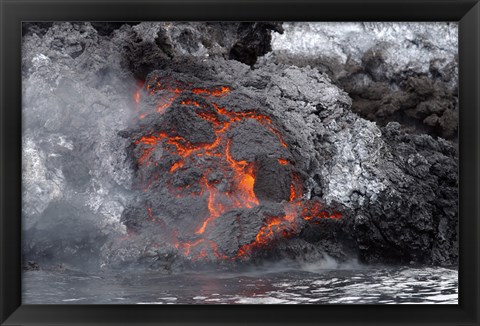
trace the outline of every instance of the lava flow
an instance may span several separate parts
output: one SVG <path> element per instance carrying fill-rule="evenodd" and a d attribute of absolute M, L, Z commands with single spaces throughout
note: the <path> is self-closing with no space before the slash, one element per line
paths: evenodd
<path fill-rule="evenodd" d="M 167 79 L 148 81 L 143 91 L 137 91 L 134 96 L 139 121 L 155 120 L 156 131 L 146 133 L 134 139 L 136 162 L 139 170 L 154 169 L 156 178 L 165 178 L 165 185 L 173 196 L 177 198 L 193 196 L 206 202 L 208 213 L 203 217 L 200 211 L 197 217 L 192 217 L 191 225 L 196 225 L 195 231 L 186 237 L 190 241 L 181 241 L 175 236 L 174 246 L 186 256 L 194 260 L 205 259 L 236 259 L 249 256 L 255 249 L 267 248 L 269 244 L 279 239 L 294 237 L 299 231 L 298 218 L 308 221 L 328 217 L 337 218 L 341 215 L 330 215 L 323 211 L 319 203 L 310 203 L 302 198 L 302 183 L 291 166 L 291 161 L 279 154 L 275 161 L 290 171 L 291 180 L 289 188 L 289 198 L 282 203 L 283 214 L 265 217 L 263 223 L 256 236 L 251 242 L 240 245 L 235 255 L 225 255 L 223 248 L 207 237 L 215 221 L 228 212 L 238 209 L 251 209 L 261 204 L 255 191 L 256 179 L 256 159 L 238 159 L 233 150 L 231 130 L 242 126 L 245 122 L 267 134 L 278 143 L 279 153 L 288 153 L 288 147 L 271 118 L 252 109 L 237 112 L 219 104 L 215 99 L 228 96 L 231 91 L 230 87 L 220 86 L 209 88 L 200 88 Z M 192 168 L 197 168 L 192 183 L 174 184 L 175 176 L 190 172 Z M 154 110 L 138 108 L 141 104 L 142 96 L 153 98 L 157 103 Z M 142 184 L 144 191 L 149 191 L 153 181 L 149 180 Z M 153 210 L 148 206 L 148 220 L 155 221 Z M 193 130 L 188 119 L 195 122 L 199 130 Z M 171 230 L 176 235 L 179 230 Z"/>

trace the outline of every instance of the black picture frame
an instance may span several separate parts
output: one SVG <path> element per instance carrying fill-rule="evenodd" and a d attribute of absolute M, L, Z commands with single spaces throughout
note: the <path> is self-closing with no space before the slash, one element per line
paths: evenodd
<path fill-rule="evenodd" d="M 473 0 L 423 0 L 419 1 L 391 0 L 297 0 L 126 0 L 0 0 L 1 45 L 0 116 L 0 213 L 0 325 L 43 325 L 94 324 L 129 325 L 133 324 L 190 325 L 367 325 L 376 324 L 399 325 L 479 325 L 480 316 L 479 257 L 480 230 L 479 215 L 479 183 L 480 153 L 479 149 L 480 67 L 480 4 Z M 21 21 L 163 21 L 179 20 L 184 21 L 452 21 L 459 22 L 459 101 L 460 105 L 459 134 L 460 222 L 459 305 L 321 305 L 317 306 L 253 305 L 171 305 L 167 306 L 97 305 L 21 305 L 21 58 Z"/>

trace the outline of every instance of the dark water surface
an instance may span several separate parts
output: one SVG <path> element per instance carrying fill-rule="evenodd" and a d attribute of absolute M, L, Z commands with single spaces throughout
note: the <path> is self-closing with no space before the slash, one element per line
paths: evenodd
<path fill-rule="evenodd" d="M 279 304 L 315 304 L 362 303 L 406 304 L 427 303 L 458 304 L 458 270 L 434 267 L 380 267 L 337 269 L 326 269 L 309 266 L 301 271 L 285 268 L 272 268 L 238 273 L 220 272 L 184 273 L 180 275 L 164 275 L 153 272 L 87 274 L 68 271 L 28 271 L 23 274 L 23 304 Z"/>

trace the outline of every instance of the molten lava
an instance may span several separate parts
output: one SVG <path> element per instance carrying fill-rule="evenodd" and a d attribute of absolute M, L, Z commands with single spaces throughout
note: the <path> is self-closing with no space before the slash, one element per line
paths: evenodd
<path fill-rule="evenodd" d="M 142 95 L 161 94 L 154 110 L 150 112 L 138 112 L 139 121 L 151 114 L 162 115 L 176 108 L 185 107 L 192 110 L 199 117 L 213 126 L 214 139 L 210 142 L 192 142 L 170 130 L 154 132 L 140 137 L 134 141 L 138 166 L 160 169 L 159 165 L 167 168 L 155 173 L 166 173 L 173 175 L 188 166 L 199 166 L 204 173 L 198 181 L 201 191 L 189 191 L 190 185 L 168 188 L 177 197 L 188 195 L 198 196 L 200 200 L 204 200 L 208 209 L 208 215 L 200 221 L 194 221 L 198 226 L 189 241 L 176 240 L 175 247 L 192 260 L 205 259 L 236 259 L 250 255 L 254 250 L 266 248 L 276 240 L 294 237 L 299 231 L 298 218 L 308 221 L 314 221 L 325 218 L 337 219 L 341 215 L 337 213 L 329 214 L 325 212 L 319 202 L 309 202 L 302 199 L 303 190 L 301 181 L 295 173 L 291 172 L 290 196 L 288 202 L 283 202 L 284 214 L 266 217 L 255 238 L 251 243 L 240 246 L 234 257 L 228 257 L 217 244 L 204 235 L 211 223 L 233 209 L 250 209 L 260 204 L 254 190 L 256 180 L 255 163 L 245 160 L 237 160 L 232 156 L 231 141 L 227 133 L 240 122 L 250 119 L 256 121 L 277 138 L 280 145 L 284 148 L 288 148 L 287 144 L 269 117 L 252 110 L 240 112 L 234 112 L 215 103 L 216 98 L 227 96 L 231 90 L 228 86 L 221 86 L 210 89 L 181 85 L 173 80 L 148 82 L 144 92 L 137 90 L 133 96 L 138 109 Z M 227 188 L 220 188 L 217 180 L 208 177 L 214 172 L 220 172 L 230 181 Z M 160 162 L 154 152 L 169 151 L 176 161 Z M 287 159 L 278 156 L 278 164 L 289 167 L 292 163 Z M 151 208 L 147 207 L 148 218 L 152 223 L 156 221 Z M 203 163 L 210 159 L 215 161 L 214 168 Z M 149 188 L 153 180 L 146 180 L 144 191 Z M 195 98 L 187 98 L 192 94 Z M 181 96 L 181 100 L 174 101 Z"/>

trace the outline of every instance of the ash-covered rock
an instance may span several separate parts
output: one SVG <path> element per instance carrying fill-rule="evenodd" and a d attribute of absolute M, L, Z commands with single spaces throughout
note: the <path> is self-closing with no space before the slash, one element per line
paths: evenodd
<path fill-rule="evenodd" d="M 456 23 L 384 23 L 284 23 L 285 32 L 281 35 L 274 34 L 272 43 L 273 51 L 265 60 L 303 66 L 310 65 L 329 75 L 336 84 L 346 91 L 353 98 L 352 110 L 361 116 L 385 126 L 390 121 L 399 122 L 408 132 L 427 133 L 447 139 L 457 140 L 458 120 L 458 28 Z"/>

